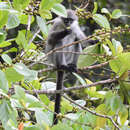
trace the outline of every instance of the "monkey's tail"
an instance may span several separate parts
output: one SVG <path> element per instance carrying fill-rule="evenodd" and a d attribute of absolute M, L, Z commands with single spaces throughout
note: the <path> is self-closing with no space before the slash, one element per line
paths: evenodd
<path fill-rule="evenodd" d="M 61 94 L 56 94 L 55 101 L 54 115 L 53 120 L 53 125 L 57 124 L 58 122 L 57 114 L 61 113 L 60 112 L 60 106 L 61 98 Z M 63 83 L 63 81 L 64 71 L 57 71 L 57 83 L 56 90 L 58 90 L 62 89 Z"/>

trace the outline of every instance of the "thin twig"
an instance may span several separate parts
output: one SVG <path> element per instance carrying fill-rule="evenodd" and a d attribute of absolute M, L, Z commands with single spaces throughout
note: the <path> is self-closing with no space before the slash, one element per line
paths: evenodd
<path fill-rule="evenodd" d="M 68 92 L 72 91 L 77 90 L 88 88 L 95 86 L 100 85 L 111 83 L 116 82 L 118 78 L 114 78 L 116 79 L 109 79 L 100 81 L 90 84 L 78 86 L 76 86 L 68 88 L 64 88 L 61 90 L 25 90 L 26 93 L 31 93 L 32 94 L 36 93 L 41 94 L 54 94 Z"/>
<path fill-rule="evenodd" d="M 115 127 L 119 130 L 121 130 L 117 124 L 116 123 L 111 116 L 105 115 L 104 115 L 97 113 L 96 112 L 89 109 L 85 107 L 80 105 L 71 99 L 64 95 L 62 95 L 63 97 L 72 103 L 76 105 L 82 109 L 87 111 L 92 114 L 103 118 L 107 118 L 107 119 L 111 120 L 111 121 Z"/>

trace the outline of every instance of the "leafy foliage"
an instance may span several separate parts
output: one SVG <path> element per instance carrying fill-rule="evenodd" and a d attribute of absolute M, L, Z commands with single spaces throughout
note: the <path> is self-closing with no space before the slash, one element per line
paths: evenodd
<path fill-rule="evenodd" d="M 42 94 L 45 92 L 52 92 L 56 89 L 55 74 L 49 71 L 47 67 L 44 46 L 44 41 L 46 41 L 48 35 L 48 31 L 51 25 L 51 20 L 53 17 L 52 13 L 62 17 L 67 17 L 66 7 L 62 4 L 63 0 L 44 0 L 38 1 L 32 0 L 13 0 L 13 2 L 0 0 L 0 59 L 2 63 L 0 63 L 0 127 L 6 130 L 55 130 L 59 129 L 78 130 L 83 129 L 88 130 L 109 129 L 114 130 L 115 126 L 114 121 L 123 130 L 129 129 L 130 108 L 128 107 L 130 104 L 130 57 L 129 46 L 127 46 L 122 42 L 121 37 L 125 38 L 129 37 L 129 26 L 124 23 L 117 27 L 115 23 L 123 16 L 127 17 L 129 15 L 124 15 L 120 9 L 116 9 L 112 10 L 103 7 L 106 7 L 107 2 L 100 0 L 98 2 L 94 2 L 94 9 L 89 12 L 84 9 L 86 8 L 80 8 L 76 7 L 76 11 L 82 24 L 86 21 L 92 20 L 89 22 L 97 27 L 93 31 L 92 35 L 88 36 L 88 39 L 97 39 L 100 41 L 95 45 L 87 46 L 83 51 L 79 58 L 78 65 L 79 69 L 83 71 L 83 75 L 73 73 L 77 80 L 75 85 L 80 86 L 87 86 L 91 84 L 95 85 L 75 92 L 73 97 L 73 90 L 71 95 L 76 104 L 62 97 L 61 110 L 61 114 L 58 115 L 60 120 L 58 124 L 52 127 L 53 111 L 54 104 L 53 100 L 53 96 Z M 118 82 L 116 82 L 101 84 L 107 76 L 107 79 L 113 78 L 112 79 L 116 78 Z M 106 67 L 101 65 L 105 62 L 109 63 Z M 15 58 L 12 57 L 11 53 L 16 53 Z M 90 111 L 86 111 L 84 108 L 89 108 Z M 94 84 L 96 81 L 101 81 L 100 83 Z M 94 65 L 100 64 L 97 68 Z M 101 67 L 103 71 L 99 73 Z M 67 83 L 68 87 L 72 84 Z M 111 121 L 108 117 L 112 117 Z M 75 105 L 79 103 L 79 106 Z M 72 78 L 68 76 L 67 78 Z"/>

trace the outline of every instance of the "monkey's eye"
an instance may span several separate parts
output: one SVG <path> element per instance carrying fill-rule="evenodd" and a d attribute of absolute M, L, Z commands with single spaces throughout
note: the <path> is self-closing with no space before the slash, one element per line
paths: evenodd
<path fill-rule="evenodd" d="M 71 23 L 72 25 L 73 19 L 71 18 L 65 18 L 63 19 L 65 24 L 65 25 L 69 26 Z"/>
<path fill-rule="evenodd" d="M 73 19 L 72 18 L 68 18 L 68 21 L 72 23 L 73 21 Z"/>
<path fill-rule="evenodd" d="M 64 19 L 64 23 L 67 24 L 68 23 L 68 19 Z"/>

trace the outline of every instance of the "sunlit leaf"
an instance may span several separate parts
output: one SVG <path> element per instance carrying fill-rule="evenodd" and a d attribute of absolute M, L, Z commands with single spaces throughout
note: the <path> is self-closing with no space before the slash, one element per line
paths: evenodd
<path fill-rule="evenodd" d="M 128 111 L 126 107 L 124 106 L 122 106 L 120 112 L 119 111 L 120 123 L 122 125 L 124 125 L 128 118 Z"/>
<path fill-rule="evenodd" d="M 22 75 L 24 75 L 24 79 L 30 81 L 38 79 L 37 78 L 37 72 L 33 70 L 28 69 L 26 65 L 25 67 L 25 65 L 21 63 L 18 63 L 14 65 L 14 69 L 19 73 Z"/>
<path fill-rule="evenodd" d="M 15 85 L 15 97 L 17 97 L 17 99 L 22 100 L 24 101 L 25 99 L 25 94 L 24 90 L 21 86 Z"/>
<path fill-rule="evenodd" d="M 125 72 L 129 70 L 130 68 L 130 61 L 129 63 L 130 59 L 130 53 L 129 52 L 127 53 L 122 53 L 119 55 L 114 59 L 109 61 L 110 66 L 112 70 L 120 76 Z"/>
<path fill-rule="evenodd" d="M 31 0 L 13 0 L 13 5 L 15 9 L 20 11 L 25 9 L 28 5 L 30 1 Z"/>
<path fill-rule="evenodd" d="M 24 80 L 24 76 L 20 74 L 13 68 L 8 68 L 5 70 L 5 74 L 6 76 L 8 81 L 11 82 L 21 81 L 23 78 Z"/>
<path fill-rule="evenodd" d="M 56 90 L 56 83 L 48 81 L 46 82 L 42 82 L 42 89 L 45 90 Z"/>
<path fill-rule="evenodd" d="M 40 11 L 39 9 L 39 12 L 42 18 L 43 17 L 45 19 L 52 19 L 52 15 L 50 11 L 49 10 L 45 10 L 41 9 Z"/>
<path fill-rule="evenodd" d="M 9 14 L 9 16 L 8 21 L 6 25 L 7 29 L 9 29 L 17 27 L 20 23 L 20 22 L 17 15 L 13 14 Z"/>
<path fill-rule="evenodd" d="M 11 65 L 12 63 L 12 59 L 6 54 L 2 54 L 1 56 L 4 61 L 8 64 Z"/>
<path fill-rule="evenodd" d="M 1 28 L 0 31 L 0 43 L 1 45 L 2 41 L 3 43 L 6 38 L 7 33 L 3 30 Z"/>
<path fill-rule="evenodd" d="M 114 39 L 112 39 L 112 42 L 114 46 L 116 54 L 119 54 L 123 52 L 123 48 L 120 42 Z"/>
<path fill-rule="evenodd" d="M 122 15 L 122 13 L 120 9 L 115 9 L 112 13 L 112 17 L 113 19 L 117 19 L 121 17 Z"/>
<path fill-rule="evenodd" d="M 96 124 L 97 127 L 102 128 L 105 126 L 107 119 L 105 118 L 97 117 Z M 104 115 L 105 112 L 106 114 L 106 108 L 105 104 L 103 104 L 99 105 L 96 109 L 96 112 Z"/>
<path fill-rule="evenodd" d="M 7 41 L 2 41 L 4 42 L 0 43 L 0 48 L 10 46 L 11 44 L 11 43 Z"/>
<path fill-rule="evenodd" d="M 92 14 L 95 14 L 97 12 L 98 6 L 97 2 L 94 2 L 94 8 Z"/>
<path fill-rule="evenodd" d="M 0 10 L 5 9 L 9 9 L 10 8 L 8 3 L 6 2 L 0 2 Z"/>
<path fill-rule="evenodd" d="M 96 92 L 96 86 L 93 86 L 89 88 L 90 90 L 94 92 L 95 90 Z M 91 80 L 87 79 L 85 79 L 87 83 L 88 84 L 92 84 L 93 82 Z"/>
<path fill-rule="evenodd" d="M 40 4 L 40 11 L 41 9 L 44 10 L 49 10 L 53 7 L 56 2 L 56 0 L 42 0 Z"/>
<path fill-rule="evenodd" d="M 48 117 L 47 113 L 44 112 L 40 109 L 35 109 L 35 114 L 37 122 L 42 125 L 46 126 L 47 125 L 51 125 L 51 122 Z"/>
<path fill-rule="evenodd" d="M 98 54 L 99 53 L 99 49 L 98 45 L 93 45 L 91 46 L 90 46 L 84 49 L 83 52 L 88 53 L 85 55 L 80 55 L 78 61 L 78 67 L 80 68 L 92 65 L 93 64 L 97 61 L 97 59 L 94 54 Z"/>
<path fill-rule="evenodd" d="M 75 75 L 82 85 L 86 85 L 86 83 L 84 79 L 82 77 L 75 73 L 72 73 Z"/>
<path fill-rule="evenodd" d="M 4 72 L 0 70 L 0 87 L 3 91 L 7 93 L 9 88 L 8 87 L 8 81 L 7 80 Z"/>
<path fill-rule="evenodd" d="M 110 29 L 110 25 L 106 17 L 100 14 L 95 14 L 94 13 L 93 18 L 97 24 L 98 24 L 102 27 L 106 29 Z"/>
<path fill-rule="evenodd" d="M 63 17 L 67 17 L 67 13 L 65 7 L 63 5 L 59 4 L 55 4 L 51 10 L 58 15 Z"/>
<path fill-rule="evenodd" d="M 6 10 L 0 10 L 0 28 L 2 28 L 5 24 L 6 26 L 6 24 L 8 20 L 8 13 L 10 13 Z"/>
<path fill-rule="evenodd" d="M 111 18 L 111 15 L 108 9 L 106 8 L 102 8 L 101 10 L 101 14 L 102 13 L 108 14 Z"/>
<path fill-rule="evenodd" d="M 40 29 L 45 37 L 47 37 L 48 33 L 48 29 L 46 25 L 46 21 L 41 17 L 37 16 L 36 19 L 37 17 L 37 23 L 40 28 Z"/>
<path fill-rule="evenodd" d="M 79 115 L 75 113 L 68 113 L 70 114 L 66 114 L 65 116 L 73 120 L 77 120 L 79 117 Z"/>
<path fill-rule="evenodd" d="M 23 48 L 26 49 L 28 45 L 27 43 L 27 39 L 25 37 L 25 33 L 23 31 L 19 31 L 18 35 L 16 39 L 16 43 L 21 47 L 19 48 Z"/>
<path fill-rule="evenodd" d="M 72 127 L 71 127 L 68 125 L 64 123 L 63 124 L 61 123 L 57 123 L 59 124 L 55 125 L 50 129 L 53 130 L 67 130 L 65 129 L 69 130 L 73 130 Z"/>

